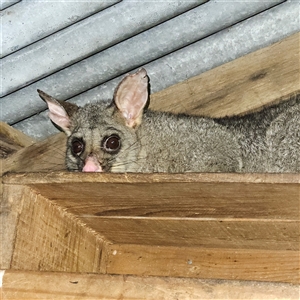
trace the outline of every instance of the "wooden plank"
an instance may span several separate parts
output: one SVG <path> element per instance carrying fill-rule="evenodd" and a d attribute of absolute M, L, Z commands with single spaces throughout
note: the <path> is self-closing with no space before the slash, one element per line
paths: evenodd
<path fill-rule="evenodd" d="M 3 177 L 3 181 L 5 184 L 26 185 L 32 185 L 47 183 L 47 184 L 58 183 L 90 183 L 130 183 L 134 184 L 145 183 L 180 183 L 184 182 L 215 183 L 264 183 L 279 184 L 283 183 L 290 184 L 294 183 L 299 184 L 300 182 L 300 174 L 284 173 L 286 174 L 256 173 L 189 173 L 179 174 L 157 173 L 148 174 L 138 173 L 125 173 L 121 174 L 103 173 L 92 173 L 70 172 L 48 172 L 46 173 L 31 173 L 9 174 Z"/>
<path fill-rule="evenodd" d="M 26 147 L 33 144 L 35 140 L 27 136 L 21 132 L 13 128 L 7 124 L 3 122 L 0 122 L 0 176 L 3 172 L 4 166 L 4 159 L 5 159 L 11 155 L 24 147 Z"/>
<path fill-rule="evenodd" d="M 173 182 L 139 183 L 118 183 L 84 182 L 35 184 L 31 185 L 34 190 L 50 200 L 54 200 L 56 204 L 66 208 L 74 214 L 94 217 L 152 217 L 193 218 L 235 218 L 262 219 L 299 220 L 299 212 L 295 209 L 299 204 L 300 185 L 295 183 L 276 184 L 266 183 L 256 183 L 202 182 Z"/>
<path fill-rule="evenodd" d="M 66 169 L 64 160 L 65 156 L 66 141 L 66 137 L 64 133 L 60 133 L 49 138 L 43 141 L 39 142 L 20 150 L 6 159 L 2 163 L 2 169 L 0 175 L 1 175 L 7 172 L 41 172 L 62 170 Z"/>
<path fill-rule="evenodd" d="M 16 186 L 10 186 L 9 190 L 5 185 L 3 193 L 3 198 L 1 198 L 0 207 L 0 239 L 1 243 L 0 252 L 0 268 L 5 269 L 10 268 L 11 264 L 12 255 L 14 248 L 14 244 L 16 236 L 16 231 L 18 219 L 19 215 L 22 210 L 23 202 L 23 197 L 27 188 L 24 186 Z"/>
<path fill-rule="evenodd" d="M 147 299 L 151 300 L 164 299 L 183 299 L 249 299 L 299 299 L 299 287 L 295 285 L 280 283 L 270 283 L 235 281 L 207 280 L 184 278 L 137 277 L 133 276 L 107 275 L 63 273 L 29 272 L 8 270 L 4 272 L 2 291 L 0 291 L 4 300 L 13 299 L 104 299 Z"/>
<path fill-rule="evenodd" d="M 111 243 L 116 244 L 129 244 L 167 246 L 210 248 L 215 248 L 222 252 L 224 248 L 239 249 L 282 250 L 290 250 L 299 251 L 299 221 L 287 221 L 285 220 L 275 221 L 271 219 L 267 220 L 247 219 L 249 218 L 237 219 L 230 219 L 225 217 L 218 219 L 212 219 L 204 217 L 195 219 L 176 218 L 140 218 L 108 217 L 104 218 L 79 216 L 81 220 Z"/>
<path fill-rule="evenodd" d="M 5 137 L 1 137 L 0 135 L 0 159 L 4 159 L 11 155 L 22 148 L 22 147 L 18 145 L 12 144 L 10 140 L 9 140 Z"/>
<path fill-rule="evenodd" d="M 214 278 L 218 279 L 249 280 L 281 282 L 300 283 L 299 267 L 300 263 L 299 256 L 299 251 L 281 251 L 277 250 L 261 251 L 263 250 L 235 249 L 209 249 L 186 247 L 168 247 L 145 245 L 109 245 L 109 255 L 107 261 L 107 274 L 133 274 L 141 276 L 171 276 L 201 278 L 205 279 Z"/>
<path fill-rule="evenodd" d="M 220 66 L 176 85 L 170 87 L 151 96 L 150 108 L 157 110 L 171 111 L 176 113 L 183 112 L 196 115 L 204 115 L 216 117 L 237 114 L 242 114 L 259 109 L 262 106 L 279 101 L 292 95 L 300 92 L 300 63 L 299 65 L 300 51 L 299 43 L 300 37 L 300 33 L 297 33 L 277 43 Z"/>
<path fill-rule="evenodd" d="M 62 184 L 54 183 L 32 185 L 34 190 L 68 211 L 78 216 L 81 220 L 103 236 L 112 243 L 124 243 L 156 245 L 215 247 L 225 247 L 238 248 L 295 250 L 299 249 L 299 210 L 294 208 L 299 206 L 299 184 L 241 183 L 190 183 L 186 182 L 174 183 L 163 182 L 131 184 L 125 183 L 76 183 Z"/>
<path fill-rule="evenodd" d="M 5 187 L 11 202 L 18 201 L 14 192 L 18 187 L 23 191 L 16 196 L 24 201 L 19 213 L 12 261 L 10 267 L 17 269 L 58 271 L 105 272 L 119 274 L 196 277 L 268 281 L 299 282 L 299 257 L 299 174 L 110 174 L 51 173 L 47 174 L 12 174 L 4 177 Z M 187 260 L 195 261 L 194 269 L 186 270 Z M 150 269 L 148 274 L 146 268 Z"/>
<path fill-rule="evenodd" d="M 82 272 L 100 272 L 100 266 L 103 241 L 99 235 L 79 221 L 72 215 L 64 211 L 64 209 L 55 205 L 42 196 L 31 191 L 30 188 L 26 188 L 21 195 L 23 202 L 22 208 L 18 215 L 18 221 L 16 230 L 13 255 L 10 268 L 28 270 Z M 9 189 L 11 187 L 6 187 L 12 199 L 17 200 Z"/>
<path fill-rule="evenodd" d="M 3 174 L 6 168 L 5 163 L 5 159 L 12 155 L 24 147 L 26 147 L 33 144 L 35 139 L 31 139 L 33 138 L 27 136 L 21 132 L 15 129 L 3 122 L 0 122 L 0 176 Z M 0 203 L 2 200 L 2 193 L 3 195 L 2 186 L 2 181 L 0 184 Z"/>
<path fill-rule="evenodd" d="M 4 137 L 10 141 L 11 141 L 11 143 L 15 144 L 21 147 L 26 147 L 32 145 L 35 141 L 33 138 L 26 135 L 20 131 L 15 129 L 7 124 L 3 122 L 0 122 L 0 138 L 1 140 L 3 136 Z"/>

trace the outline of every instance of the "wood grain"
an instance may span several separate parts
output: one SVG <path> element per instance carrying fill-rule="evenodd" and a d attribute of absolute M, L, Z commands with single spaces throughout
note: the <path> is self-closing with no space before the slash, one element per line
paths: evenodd
<path fill-rule="evenodd" d="M 300 263 L 299 256 L 299 251 L 280 251 L 272 250 L 266 251 L 250 249 L 216 249 L 212 248 L 208 249 L 187 247 L 167 247 L 151 245 L 109 245 L 110 253 L 107 264 L 107 273 L 118 274 L 133 274 L 141 276 L 165 276 L 203 278 L 211 278 L 237 280 L 251 280 L 281 282 L 291 282 L 297 284 L 300 282 L 299 267 Z"/>
<path fill-rule="evenodd" d="M 13 143 L 8 139 L 4 136 L 0 136 L 0 158 L 1 160 L 6 158 L 14 153 L 19 150 L 23 148 L 22 147 Z"/>
<path fill-rule="evenodd" d="M 11 267 L 15 269 L 57 271 L 74 271 L 103 273 L 213 278 L 291 282 L 299 282 L 299 209 L 300 199 L 298 174 L 218 174 L 102 174 L 62 173 L 36 174 L 18 174 L 5 176 L 4 180 L 7 193 L 16 204 L 21 196 L 23 204 L 19 210 Z M 194 269 L 186 269 L 188 259 L 197 262 Z M 24 191 L 16 194 L 12 193 L 19 187 Z M 139 257 L 143 258 L 141 263 Z"/>
<path fill-rule="evenodd" d="M 95 217 L 162 217 L 185 218 L 221 218 L 225 217 L 230 218 L 267 219 L 295 220 L 299 219 L 299 212 L 295 209 L 299 204 L 299 198 L 300 189 L 298 184 L 276 184 L 267 183 L 263 184 L 255 183 L 229 183 L 187 182 L 171 183 L 167 182 L 145 183 L 96 183 L 83 182 L 65 184 L 53 183 L 32 185 L 34 190 L 51 200 L 55 200 L 56 204 L 64 207 L 74 214 Z"/>
<path fill-rule="evenodd" d="M 26 173 L 8 174 L 2 178 L 5 184 L 27 185 L 31 185 L 47 183 L 62 183 L 91 183 L 130 183 L 134 184 L 147 183 L 195 183 L 199 182 L 204 183 L 258 183 L 285 184 L 300 183 L 300 174 L 284 173 L 285 174 L 257 173 L 183 173 L 179 174 L 159 173 L 153 173 L 149 174 L 141 173 L 95 173 L 73 172 L 43 172 L 39 173 Z"/>
<path fill-rule="evenodd" d="M 32 145 L 35 141 L 33 138 L 26 135 L 20 131 L 15 129 L 7 124 L 3 122 L 0 122 L 0 140 L 4 137 L 10 141 L 12 143 L 21 147 L 26 147 Z"/>
<path fill-rule="evenodd" d="M 80 217 L 81 220 L 111 243 L 116 244 L 122 244 L 126 243 L 142 245 L 173 246 L 184 247 L 219 248 L 221 252 L 223 248 L 240 249 L 281 250 L 290 250 L 299 251 L 299 221 L 281 221 L 248 219 L 246 218 L 236 220 L 226 218 L 212 219 L 203 217 L 201 218 L 188 220 L 183 218 L 174 219 L 170 218 L 126 218 L 122 217 L 116 218 L 100 218 Z"/>
<path fill-rule="evenodd" d="M 17 229 L 15 235 L 14 250 L 10 268 L 15 269 L 49 271 L 88 272 L 99 272 L 103 244 L 103 240 L 94 231 L 87 227 L 72 215 L 64 211 L 64 209 L 55 205 L 42 196 L 31 191 L 31 188 L 26 188 L 21 195 L 23 203 L 22 207 L 18 215 Z M 12 190 L 6 192 L 11 194 Z"/>
<path fill-rule="evenodd" d="M 27 186 L 22 186 L 17 185 L 9 187 L 4 186 L 3 192 L 3 196 L 0 203 L 0 239 L 1 243 L 0 252 L 0 269 L 6 269 L 10 268 L 11 264 L 12 256 L 14 250 L 17 226 L 19 216 L 22 211 L 24 197 L 22 196 L 26 194 Z"/>
<path fill-rule="evenodd" d="M 295 285 L 280 283 L 271 283 L 236 281 L 208 280 L 185 278 L 171 278 L 124 276 L 120 275 L 102 275 L 88 274 L 33 272 L 15 271 L 9 270 L 4 273 L 2 291 L 0 291 L 4 299 L 83 299 L 146 299 L 150 300 L 167 299 L 171 300 L 179 299 L 183 300 L 204 299 L 270 299 L 274 300 L 279 299 L 299 299 L 299 288 Z"/>
<path fill-rule="evenodd" d="M 155 110 L 171 111 L 175 113 L 183 112 L 196 115 L 203 115 L 215 117 L 219 117 L 230 115 L 244 114 L 253 111 L 258 110 L 263 106 L 286 99 L 292 95 L 300 92 L 300 49 L 299 45 L 300 37 L 300 33 L 297 33 L 281 41 L 270 46 L 254 52 L 182 82 L 152 95 L 150 107 Z"/>
<path fill-rule="evenodd" d="M 62 170 L 66 170 L 65 163 L 65 159 L 66 137 L 64 133 L 60 133 L 49 138 L 43 141 L 35 143 L 31 145 L 20 150 L 6 159 L 2 163 L 2 167 L 0 175 L 9 172 L 45 172 Z"/>
<path fill-rule="evenodd" d="M 32 145 L 35 141 L 33 138 L 29 137 L 5 123 L 0 121 L 0 176 L 10 168 L 10 164 L 6 164 L 6 159 L 19 151 L 23 148 Z M 2 181 L 1 179 L 0 184 L 0 203 L 2 203 L 3 190 Z M 0 226 L 4 228 L 4 227 L 8 228 L 7 224 L 2 225 L 4 221 L 0 222 Z M 3 217 L 7 222 L 7 216 Z"/>

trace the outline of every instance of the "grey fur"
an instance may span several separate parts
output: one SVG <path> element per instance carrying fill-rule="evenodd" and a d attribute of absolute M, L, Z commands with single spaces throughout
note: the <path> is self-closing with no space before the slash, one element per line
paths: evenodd
<path fill-rule="evenodd" d="M 104 172 L 168 172 L 172 173 L 193 172 L 300 172 L 299 160 L 300 140 L 300 96 L 297 95 L 288 100 L 254 113 L 239 117 L 238 116 L 215 119 L 211 118 L 185 115 L 176 115 L 169 113 L 145 110 L 142 116 L 141 124 L 133 127 L 126 126 L 119 110 L 113 102 L 108 104 L 102 101 L 96 104 L 89 104 L 77 110 L 71 117 L 71 124 L 67 147 L 66 160 L 67 168 L 72 171 L 81 171 L 87 157 L 90 153 L 95 154 Z M 119 135 L 121 142 L 121 148 L 117 154 L 109 154 L 101 148 L 103 138 L 113 134 Z M 75 137 L 85 142 L 85 151 L 78 156 L 72 154 L 71 145 Z"/>

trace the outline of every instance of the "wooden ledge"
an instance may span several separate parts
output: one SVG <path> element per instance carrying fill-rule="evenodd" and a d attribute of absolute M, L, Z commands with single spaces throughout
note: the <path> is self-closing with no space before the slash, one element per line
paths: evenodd
<path fill-rule="evenodd" d="M 189 173 L 179 174 L 157 173 L 152 174 L 138 173 L 112 174 L 114 173 L 83 173 L 79 172 L 74 173 L 70 172 L 49 172 L 45 173 L 23 173 L 9 174 L 3 177 L 3 183 L 8 184 L 24 184 L 61 183 L 92 182 L 97 183 L 139 183 L 187 183 L 191 182 L 232 183 L 285 183 L 289 184 L 294 183 L 300 183 L 300 174 L 296 174 L 288 173 L 284 174 L 258 173 Z"/>
<path fill-rule="evenodd" d="M 147 299 L 151 300 L 164 299 L 180 299 L 184 300 L 199 299 L 258 299 L 262 300 L 269 299 L 299 299 L 299 287 L 295 285 L 279 283 L 270 283 L 214 280 L 207 280 L 183 278 L 138 277 L 134 276 L 83 274 L 39 272 L 35 272 L 13 271 L 9 270 L 4 272 L 2 291 L 0 287 L 0 292 L 4 299 L 63 299 L 122 299 Z"/>
<path fill-rule="evenodd" d="M 115 174 L 60 173 L 12 174 L 4 177 L 4 200 L 3 205 L 7 210 L 7 221 L 3 219 L 2 226 L 13 223 L 2 239 L 7 246 L 1 267 L 21 270 L 44 271 L 82 272 L 146 276 L 161 276 L 215 279 L 270 281 L 296 283 L 300 283 L 299 264 L 300 185 L 298 174 Z"/>

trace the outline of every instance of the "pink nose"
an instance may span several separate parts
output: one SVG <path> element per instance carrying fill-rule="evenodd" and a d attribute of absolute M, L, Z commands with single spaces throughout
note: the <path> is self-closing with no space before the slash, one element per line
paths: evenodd
<path fill-rule="evenodd" d="M 85 164 L 82 170 L 84 172 L 102 172 L 102 169 L 99 163 L 95 157 L 93 156 L 88 156 L 85 162 Z"/>

